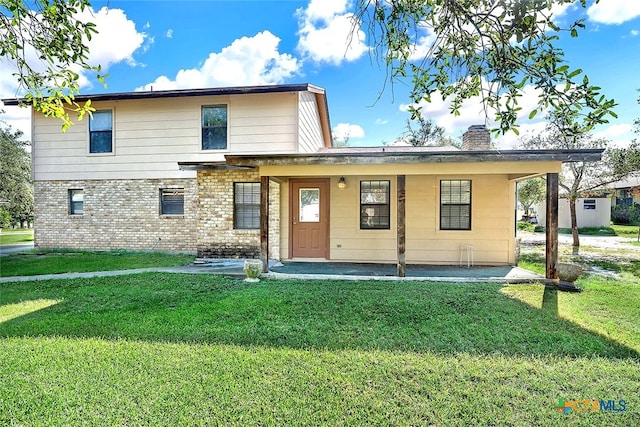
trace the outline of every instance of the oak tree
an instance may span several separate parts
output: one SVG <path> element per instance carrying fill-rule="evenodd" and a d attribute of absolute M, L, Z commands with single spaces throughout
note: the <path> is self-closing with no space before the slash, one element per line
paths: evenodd
<path fill-rule="evenodd" d="M 540 112 L 554 111 L 570 118 L 569 129 L 577 133 L 590 130 L 594 125 L 606 122 L 609 116 L 614 116 L 615 101 L 604 96 L 598 86 L 593 85 L 581 69 L 570 67 L 564 57 L 564 51 L 558 46 L 561 36 L 577 37 L 580 29 L 586 27 L 582 18 L 561 27 L 553 13 L 556 8 L 574 4 L 574 0 L 358 0 L 355 10 L 355 23 L 366 31 L 372 41 L 372 52 L 388 68 L 388 77 L 391 82 L 410 80 L 413 118 L 420 115 L 420 101 L 430 101 L 435 94 L 451 99 L 451 113 L 459 115 L 463 101 L 480 96 L 486 117 L 496 120 L 499 132 L 517 131 L 517 117 L 523 113 L 532 118 Z M 532 110 L 523 112 L 519 101 L 527 84 L 533 86 L 539 93 L 537 105 Z M 587 8 L 586 0 L 579 0 L 576 4 L 583 8 Z"/>
<path fill-rule="evenodd" d="M 74 100 L 74 95 L 79 93 L 79 76 L 78 71 L 82 69 L 100 72 L 100 67 L 90 65 L 88 43 L 97 31 L 95 24 L 78 19 L 78 14 L 91 6 L 89 0 L 0 0 L 0 60 L 8 62 L 14 70 L 13 74 L 18 84 L 18 93 L 23 96 L 26 102 L 45 115 L 62 119 L 64 130 L 71 125 L 70 113 L 75 113 L 80 120 L 84 114 L 92 110 L 89 101 L 81 105 Z M 104 83 L 104 76 L 98 75 L 98 80 Z"/>
<path fill-rule="evenodd" d="M 28 149 L 29 143 L 21 139 L 22 133 L 0 123 L 0 167 L 0 199 L 2 203 L 0 208 L 10 214 L 10 222 L 23 226 L 32 221 L 34 212 L 33 195 L 33 186 L 31 180 L 31 158 Z"/>

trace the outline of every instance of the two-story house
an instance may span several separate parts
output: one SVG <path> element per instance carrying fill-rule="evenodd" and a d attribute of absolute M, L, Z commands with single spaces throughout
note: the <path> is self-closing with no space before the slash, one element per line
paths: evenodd
<path fill-rule="evenodd" d="M 59 121 L 33 113 L 33 175 L 35 186 L 35 244 L 41 248 L 117 249 L 183 251 L 210 257 L 250 257 L 361 262 L 459 264 L 461 251 L 473 250 L 475 264 L 500 265 L 515 263 L 516 181 L 547 173 L 556 183 L 549 197 L 557 202 L 557 176 L 563 162 L 599 160 L 602 150 L 491 150 L 488 129 L 474 125 L 465 133 L 463 149 L 416 147 L 333 148 L 325 90 L 308 84 L 287 85 L 122 93 L 77 97 L 92 100 L 93 116 L 62 133 Z M 18 105 L 19 99 L 3 100 L 8 105 Z"/>

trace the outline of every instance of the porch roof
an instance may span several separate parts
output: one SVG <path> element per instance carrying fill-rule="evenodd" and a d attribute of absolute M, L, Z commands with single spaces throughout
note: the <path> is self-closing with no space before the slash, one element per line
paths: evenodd
<path fill-rule="evenodd" d="M 345 165 L 427 163 L 462 163 L 485 162 L 547 162 L 551 161 L 568 162 L 588 162 L 601 160 L 604 149 L 541 150 L 503 150 L 465 151 L 454 149 L 444 150 L 439 147 L 350 147 L 345 149 L 339 148 L 331 148 L 312 153 L 269 154 L 249 155 L 225 155 L 227 166 L 244 167 L 278 166 L 323 165 Z"/>

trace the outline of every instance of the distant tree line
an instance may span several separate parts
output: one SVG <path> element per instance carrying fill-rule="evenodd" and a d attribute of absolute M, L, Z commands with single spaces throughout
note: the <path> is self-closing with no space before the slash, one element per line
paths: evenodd
<path fill-rule="evenodd" d="M 0 123 L 0 214 L 0 224 L 3 228 L 11 226 L 25 227 L 33 221 L 34 207 L 33 185 L 31 178 L 31 156 L 28 148 L 31 143 L 19 139 L 23 136 L 21 131 L 14 131 L 9 127 Z"/>

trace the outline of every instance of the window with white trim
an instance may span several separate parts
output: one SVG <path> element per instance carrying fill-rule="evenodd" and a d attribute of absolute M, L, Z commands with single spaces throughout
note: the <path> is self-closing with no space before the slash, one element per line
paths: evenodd
<path fill-rule="evenodd" d="M 234 185 L 234 229 L 260 229 L 260 205 L 261 187 L 259 182 L 236 182 Z"/>
<path fill-rule="evenodd" d="M 471 230 L 471 180 L 440 180 L 440 230 Z"/>
<path fill-rule="evenodd" d="M 84 205 L 83 190 L 81 189 L 71 189 L 68 191 L 69 207 L 69 215 L 83 215 L 83 203 Z"/>
<path fill-rule="evenodd" d="M 112 110 L 97 110 L 92 113 L 89 119 L 89 153 L 93 154 L 106 153 L 113 153 L 113 117 Z"/>
<path fill-rule="evenodd" d="M 227 149 L 227 106 L 225 105 L 202 106 L 202 150 L 222 150 Z"/>

